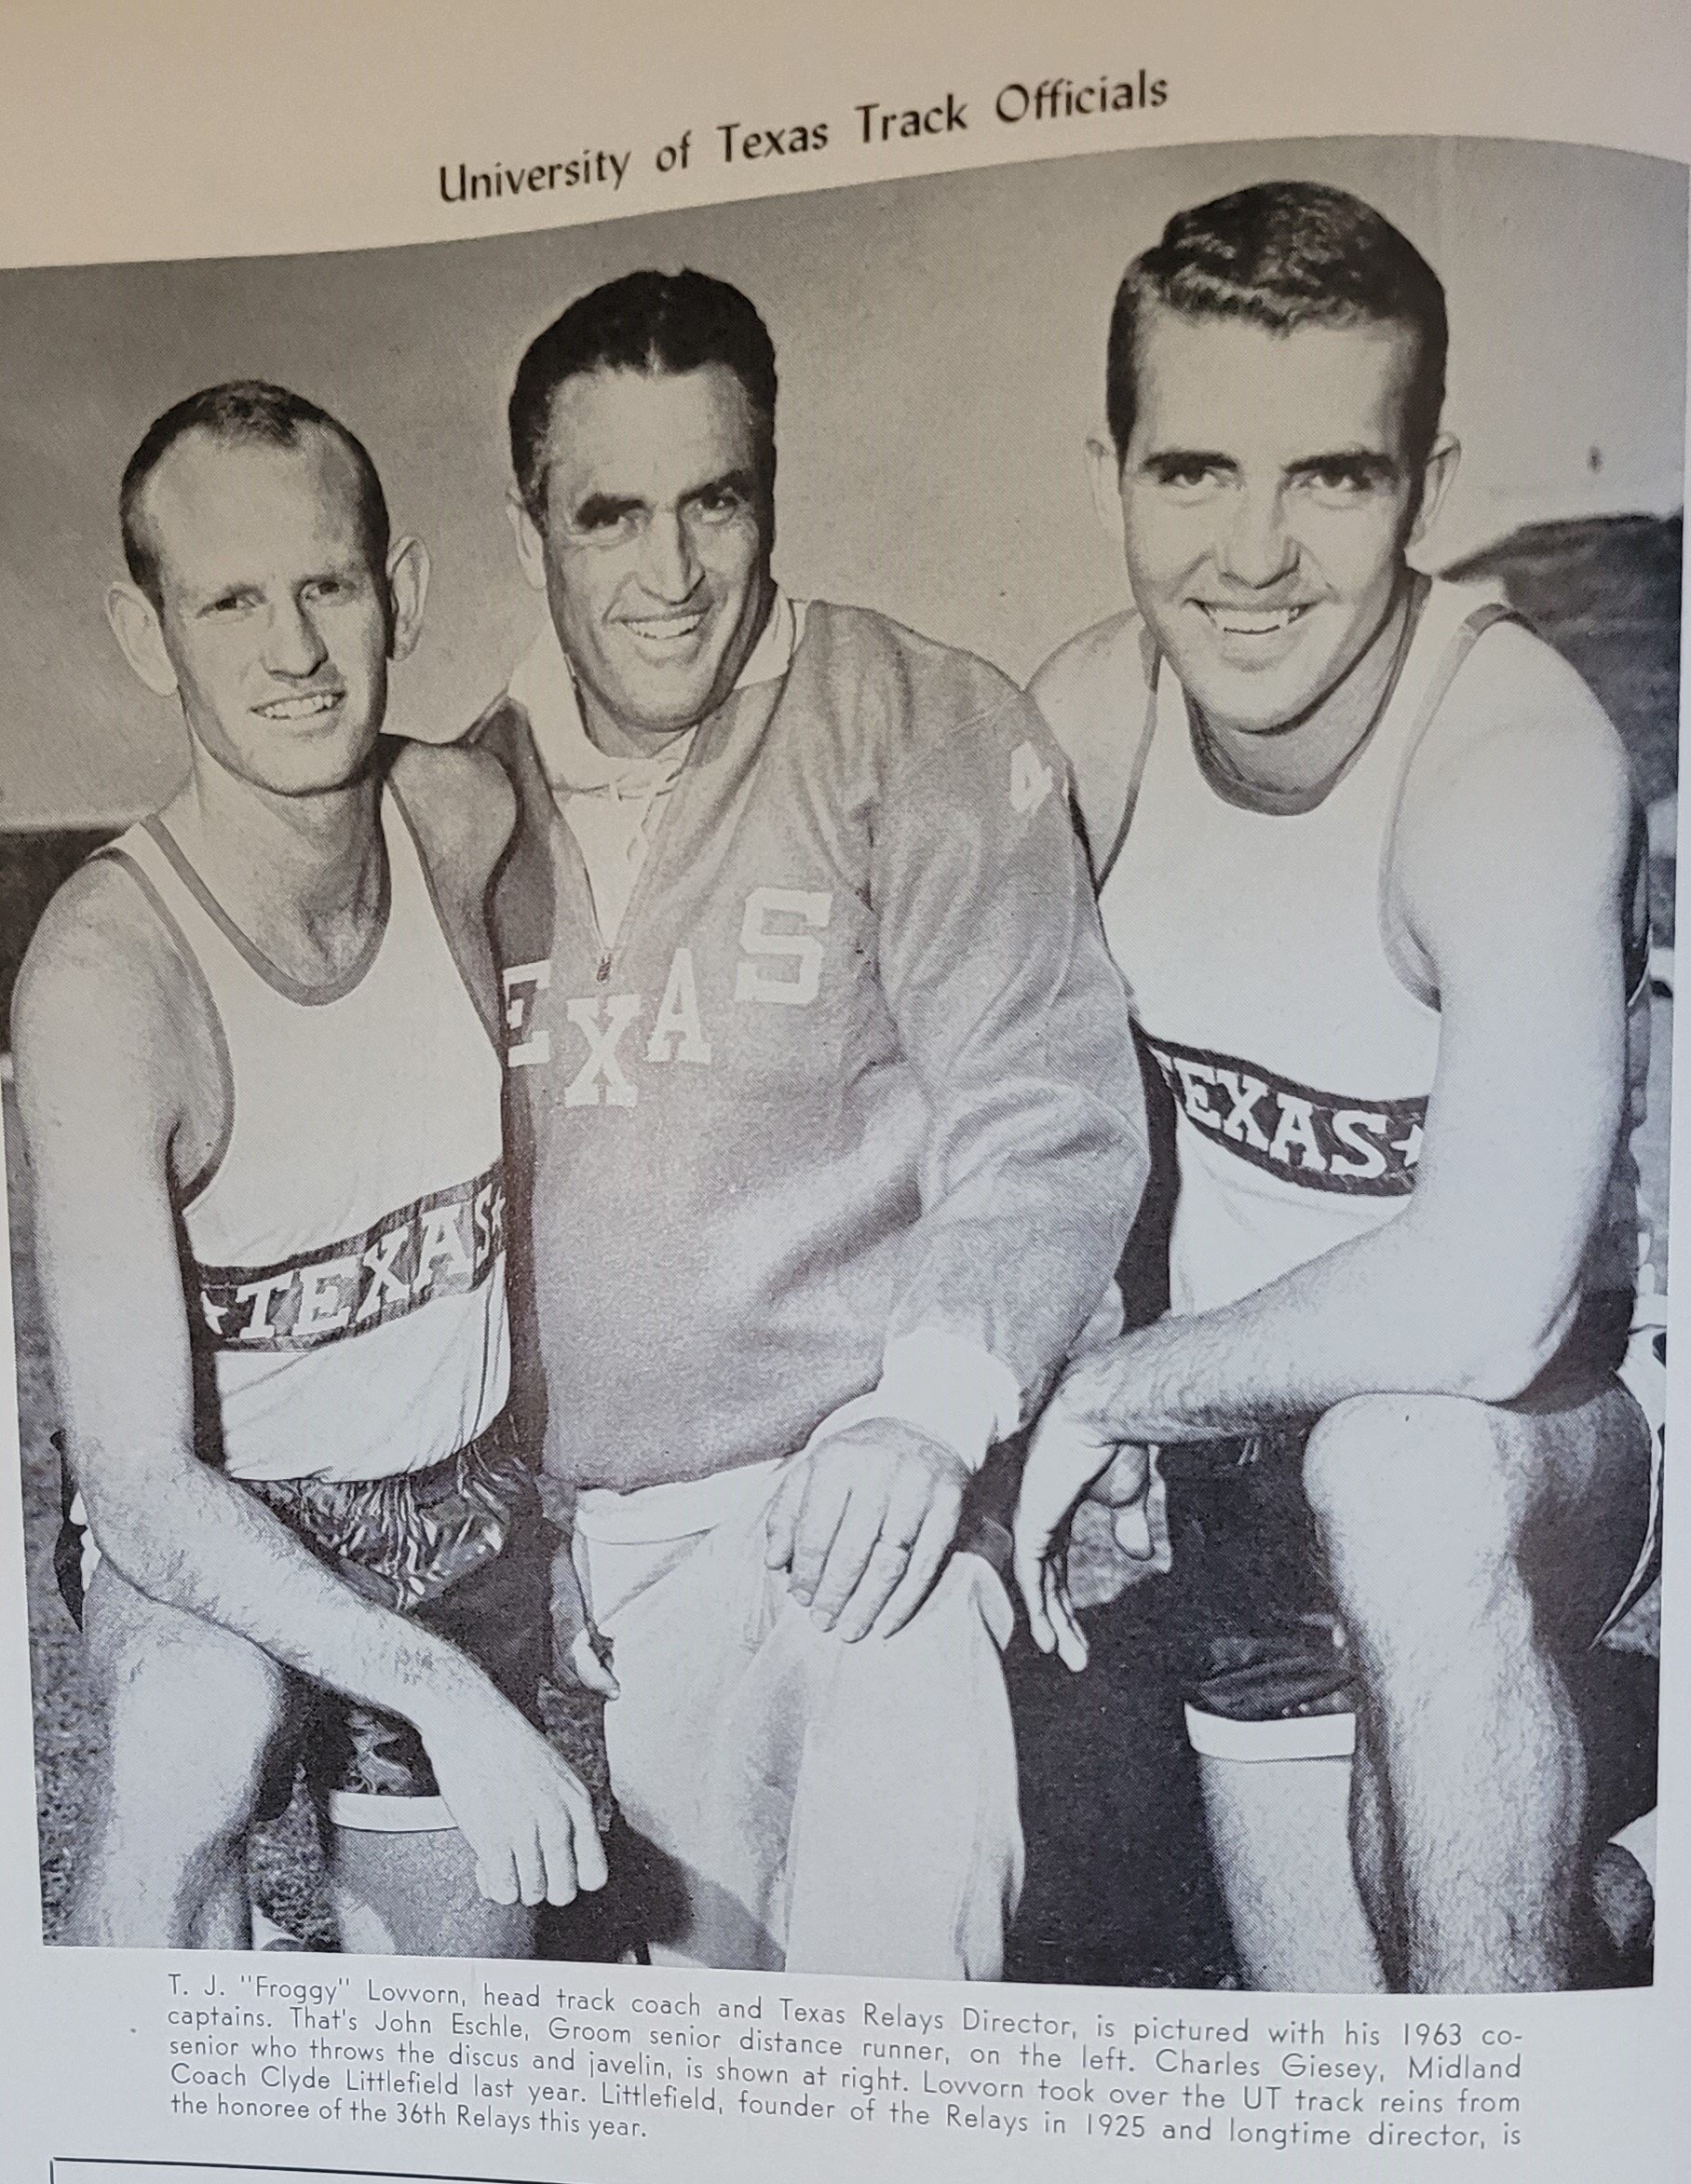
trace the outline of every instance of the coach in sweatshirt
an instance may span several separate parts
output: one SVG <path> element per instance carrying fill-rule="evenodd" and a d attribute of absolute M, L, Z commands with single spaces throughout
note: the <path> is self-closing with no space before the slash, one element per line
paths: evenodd
<path fill-rule="evenodd" d="M 995 1569 L 955 1545 L 972 1473 L 1038 1403 L 1113 1275 L 1145 1174 L 1143 1119 L 1123 990 L 1103 948 L 1071 826 L 1063 764 L 1035 712 L 995 670 L 865 611 L 787 598 L 773 582 L 776 367 L 768 332 L 743 294 L 701 274 L 638 272 L 575 301 L 528 349 L 509 404 L 518 548 L 550 622 L 475 733 L 509 770 L 521 813 L 493 914 L 506 995 L 517 1312 L 527 1327 L 548 1472 L 575 1489 L 575 1567 L 617 1692 L 605 1710 L 611 1779 L 624 1813 L 679 1876 L 676 1904 L 650 1935 L 654 1958 L 700 1965 L 994 1978 L 1022 1866 L 1013 1748 L 999 1660 L 1011 1612 Z"/>

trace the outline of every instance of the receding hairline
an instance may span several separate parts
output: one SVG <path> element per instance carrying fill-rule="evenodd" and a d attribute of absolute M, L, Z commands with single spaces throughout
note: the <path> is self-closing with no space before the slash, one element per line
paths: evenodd
<path fill-rule="evenodd" d="M 370 549 L 372 541 L 362 465 L 346 431 L 333 421 L 310 418 L 297 421 L 286 440 L 257 432 L 229 431 L 208 420 L 188 425 L 166 447 L 140 481 L 129 506 L 129 526 L 145 550 L 145 559 L 155 577 L 162 577 L 167 562 L 153 503 L 161 480 L 167 482 L 183 453 L 201 450 L 225 456 L 253 455 L 283 459 L 312 459 L 320 443 L 331 448 L 345 468 L 345 486 L 353 524 L 374 574 L 386 574 Z"/>
<path fill-rule="evenodd" d="M 773 435 L 773 421 L 762 413 L 741 375 L 731 363 L 712 359 L 677 370 L 656 359 L 641 365 L 615 361 L 597 363 L 561 376 L 548 392 L 546 413 L 548 441 L 558 408 L 574 387 L 589 387 L 599 382 L 665 383 L 714 379 L 730 382 L 754 433 L 765 438 Z"/>
<path fill-rule="evenodd" d="M 536 469 L 535 482 L 542 485 L 551 467 L 553 441 L 560 408 L 575 387 L 591 387 L 595 382 L 680 382 L 715 377 L 732 384 L 759 459 L 775 445 L 774 419 L 762 410 L 741 374 L 730 361 L 710 358 L 676 370 L 656 356 L 642 363 L 604 360 L 574 370 L 558 378 L 548 392 L 545 413 L 546 431 L 539 446 L 544 458 Z"/>
<path fill-rule="evenodd" d="M 506 411 L 516 487 L 531 517 L 544 527 L 545 512 L 539 468 L 558 391 L 569 379 L 608 368 L 681 376 L 711 362 L 723 364 L 739 380 L 755 416 L 767 424 L 759 436 L 767 488 L 773 486 L 776 453 L 775 416 L 780 384 L 775 351 L 767 326 L 751 298 L 731 283 L 686 265 L 672 273 L 641 267 L 578 295 L 530 341 L 518 364 Z"/>

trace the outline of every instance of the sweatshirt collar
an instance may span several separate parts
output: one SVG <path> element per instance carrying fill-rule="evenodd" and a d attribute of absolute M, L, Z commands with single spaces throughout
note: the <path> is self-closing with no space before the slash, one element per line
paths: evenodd
<path fill-rule="evenodd" d="M 510 677 L 507 695 L 526 713 L 542 769 L 550 786 L 571 793 L 608 790 L 621 792 L 667 785 L 684 765 L 696 730 L 684 731 L 656 755 L 614 756 L 600 750 L 586 731 L 575 680 L 548 616 L 530 648 Z M 805 607 L 778 588 L 767 621 L 734 687 L 737 690 L 780 679 L 787 671 L 804 628 Z"/>

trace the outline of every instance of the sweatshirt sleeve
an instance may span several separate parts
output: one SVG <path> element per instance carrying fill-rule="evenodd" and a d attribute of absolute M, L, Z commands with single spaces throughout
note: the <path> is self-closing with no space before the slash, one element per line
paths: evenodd
<path fill-rule="evenodd" d="M 887 1328 L 888 1364 L 903 1375 L 923 1345 L 953 1370 L 965 1344 L 1013 1376 L 1025 1420 L 1113 1280 L 1149 1171 L 1144 1110 L 1125 988 L 1104 944 L 1072 816 L 1063 758 L 1032 702 L 1008 690 L 991 711 L 934 737 L 911 736 L 886 775 L 870 873 L 883 993 L 931 1110 L 908 1277 Z"/>

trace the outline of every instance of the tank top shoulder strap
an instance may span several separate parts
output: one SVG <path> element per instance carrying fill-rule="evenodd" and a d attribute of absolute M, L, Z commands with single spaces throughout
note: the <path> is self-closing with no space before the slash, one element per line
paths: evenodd
<path fill-rule="evenodd" d="M 1161 657 L 1146 632 L 1142 632 L 1136 648 L 1143 670 L 1144 701 L 1124 784 L 1119 818 L 1103 847 L 1103 857 L 1092 857 L 1094 891 L 1101 896 L 1125 845 L 1137 805 L 1157 723 Z"/>
<path fill-rule="evenodd" d="M 481 993 L 466 956 L 463 939 L 444 906 L 425 847 L 418 818 L 399 790 L 390 783 L 384 788 L 381 809 L 392 881 L 392 924 L 412 946 L 421 944 L 424 933 L 438 941 L 455 971 L 473 1013 L 503 1065 L 502 1029 L 490 998 Z"/>
<path fill-rule="evenodd" d="M 129 867 L 166 930 L 214 996 L 226 990 L 231 969 L 245 970 L 245 945 L 162 819 L 156 816 L 138 822 L 101 853 Z"/>
<path fill-rule="evenodd" d="M 1437 997 L 1411 953 L 1407 936 L 1398 931 L 1390 911 L 1390 878 L 1404 791 L 1410 771 L 1459 671 L 1481 637 L 1502 622 L 1525 627 L 1522 617 L 1504 601 L 1492 597 L 1465 604 L 1456 588 L 1435 585 L 1429 603 L 1441 604 L 1448 626 L 1418 696 L 1410 705 L 1389 793 L 1385 825 L 1382 831 L 1377 882 L 1377 921 L 1381 939 L 1393 971 L 1414 997 L 1429 1008 L 1437 1008 Z"/>
<path fill-rule="evenodd" d="M 289 983 L 231 919 L 166 821 L 156 815 L 137 824 L 124 838 L 124 846 L 185 939 L 214 995 L 227 997 L 247 988 L 253 979 L 287 998 Z"/>
<path fill-rule="evenodd" d="M 389 875 L 390 921 L 397 925 L 420 913 L 445 929 L 434 881 L 426 863 L 415 820 L 391 784 L 384 784 L 378 807 Z"/>
<path fill-rule="evenodd" d="M 1393 824 L 1404 778 L 1454 680 L 1479 638 L 1502 621 L 1522 625 L 1522 618 L 1502 600 L 1489 598 L 1465 604 L 1455 589 L 1435 585 L 1429 599 L 1429 610 L 1442 606 L 1443 630 L 1429 631 L 1434 651 L 1418 694 L 1410 695 L 1392 803 Z"/>
<path fill-rule="evenodd" d="M 140 821 L 93 853 L 89 862 L 103 861 L 125 871 L 148 907 L 166 943 L 182 967 L 216 1068 L 218 1082 L 215 1111 L 204 1120 L 205 1151 L 190 1173 L 175 1174 L 172 1179 L 178 1207 L 186 1208 L 207 1188 L 227 1151 L 234 1117 L 234 1070 L 224 1019 L 193 933 L 196 907 L 148 821 Z"/>

